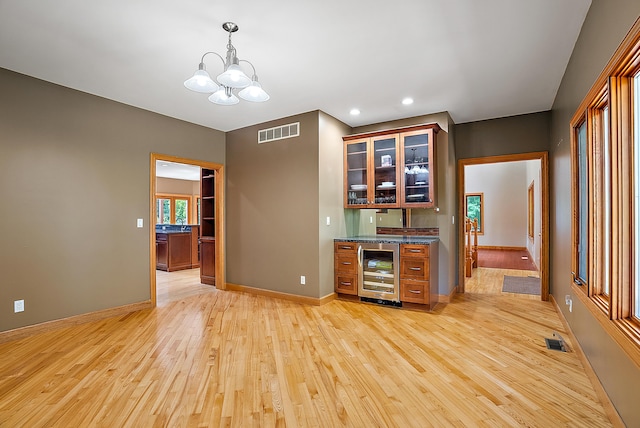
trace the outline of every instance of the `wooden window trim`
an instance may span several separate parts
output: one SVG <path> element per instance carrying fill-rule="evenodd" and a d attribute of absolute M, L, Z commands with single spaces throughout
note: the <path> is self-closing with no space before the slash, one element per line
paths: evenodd
<path fill-rule="evenodd" d="M 640 72 L 640 17 L 635 23 L 576 111 L 571 120 L 571 147 L 572 189 L 576 189 L 578 178 L 576 136 L 577 127 L 586 121 L 587 128 L 588 165 L 587 169 L 588 191 L 588 210 L 596 209 L 593 215 L 589 210 L 588 243 L 600 242 L 599 237 L 590 235 L 603 227 L 603 208 L 597 204 L 604 194 L 599 186 L 603 186 L 602 158 L 598 141 L 601 128 L 598 124 L 598 112 L 607 102 L 603 95 L 608 97 L 609 122 L 611 211 L 610 278 L 610 295 L 604 294 L 596 285 L 605 273 L 602 266 L 603 247 L 595 245 L 587 250 L 587 271 L 594 284 L 579 285 L 574 281 L 572 288 L 577 296 L 594 317 L 636 365 L 640 367 L 640 321 L 633 316 L 635 270 L 640 268 L 640 261 L 634 260 L 633 244 L 637 234 L 634 227 L 633 179 L 640 171 L 633 171 L 633 126 L 640 126 L 633 123 L 633 77 Z M 578 215 L 577 198 L 575 193 L 572 197 L 572 268 L 576 273 L 578 230 Z"/>
<path fill-rule="evenodd" d="M 193 199 L 192 195 L 175 194 L 167 193 L 156 193 L 155 198 L 158 199 L 170 199 L 170 224 L 176 224 L 175 213 L 175 200 L 188 200 L 187 213 L 187 218 L 189 221 L 187 224 L 190 224 L 190 221 L 192 219 L 193 205 Z"/>
<path fill-rule="evenodd" d="M 472 196 L 479 196 L 480 198 L 480 214 L 479 229 L 480 229 L 477 233 L 477 235 L 484 235 L 484 193 L 482 192 L 477 192 L 473 193 L 465 193 L 465 216 L 467 216 L 468 218 L 467 211 L 467 197 Z"/>

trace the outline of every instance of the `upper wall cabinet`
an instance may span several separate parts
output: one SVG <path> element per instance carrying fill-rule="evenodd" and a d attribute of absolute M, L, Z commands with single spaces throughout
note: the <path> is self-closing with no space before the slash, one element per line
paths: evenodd
<path fill-rule="evenodd" d="M 437 123 L 368 134 L 363 134 L 344 137 L 344 208 L 427 208 L 434 207 L 436 198 L 435 189 L 435 135 L 440 129 Z"/>

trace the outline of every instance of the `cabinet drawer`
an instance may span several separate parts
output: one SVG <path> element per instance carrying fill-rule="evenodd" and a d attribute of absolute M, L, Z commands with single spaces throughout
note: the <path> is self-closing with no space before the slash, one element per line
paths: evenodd
<path fill-rule="evenodd" d="M 400 285 L 400 301 L 421 304 L 429 304 L 429 281 L 423 281 L 401 280 Z"/>
<path fill-rule="evenodd" d="M 357 271 L 357 256 L 354 254 L 346 254 L 336 253 L 334 259 L 334 270 L 337 272 L 350 273 L 355 274 Z"/>
<path fill-rule="evenodd" d="M 429 276 L 429 268 L 428 259 L 420 258 L 401 258 L 401 267 L 400 278 L 402 279 L 407 278 L 421 280 L 428 280 Z"/>
<path fill-rule="evenodd" d="M 334 253 L 348 252 L 352 253 L 355 255 L 357 251 L 357 243 L 355 242 L 335 242 L 334 245 Z"/>
<path fill-rule="evenodd" d="M 429 258 L 429 245 L 409 244 L 400 244 L 400 257 L 414 257 Z"/>
<path fill-rule="evenodd" d="M 335 292 L 345 294 L 357 295 L 357 277 L 355 274 L 351 274 L 335 273 Z"/>

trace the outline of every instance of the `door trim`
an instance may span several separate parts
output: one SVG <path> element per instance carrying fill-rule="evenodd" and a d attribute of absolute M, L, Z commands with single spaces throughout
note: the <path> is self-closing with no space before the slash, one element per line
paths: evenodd
<path fill-rule="evenodd" d="M 464 269 L 465 261 L 464 207 L 465 175 L 464 170 L 466 166 L 493 163 L 533 160 L 541 160 L 541 226 L 541 262 L 539 267 L 541 280 L 541 301 L 549 301 L 549 190 L 548 151 L 527 153 L 464 159 L 458 160 L 458 174 L 457 178 L 458 186 L 458 228 L 458 291 L 464 293 L 465 274 Z"/>
<path fill-rule="evenodd" d="M 225 186 L 224 169 L 224 165 L 215 163 L 178 157 L 170 155 L 155 153 L 150 153 L 150 191 L 149 198 L 150 202 L 149 225 L 149 251 L 150 257 L 149 261 L 150 273 L 150 299 L 153 307 L 156 307 L 156 274 L 155 227 L 156 212 L 155 212 L 156 174 L 156 160 L 187 164 L 215 170 L 216 172 L 215 192 L 216 196 L 216 211 L 215 234 L 216 237 L 215 254 L 216 289 L 221 290 L 226 289 L 225 270 L 225 257 L 224 250 L 225 246 L 224 225 L 224 192 Z"/>

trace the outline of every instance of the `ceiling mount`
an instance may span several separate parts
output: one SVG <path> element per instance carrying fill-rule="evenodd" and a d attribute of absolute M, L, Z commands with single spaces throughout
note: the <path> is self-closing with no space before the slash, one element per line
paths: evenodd
<path fill-rule="evenodd" d="M 230 33 L 232 33 L 238 31 L 239 28 L 235 23 L 231 22 L 226 22 L 222 24 L 222 28 L 226 31 Z"/>
<path fill-rule="evenodd" d="M 216 52 L 206 52 L 202 57 L 198 68 L 191 78 L 184 82 L 185 87 L 193 91 L 203 93 L 210 93 L 209 101 L 219 105 L 234 105 L 240 101 L 233 91 L 240 90 L 237 95 L 247 101 L 258 102 L 267 101 L 270 97 L 262 88 L 259 82 L 253 64 L 246 60 L 241 60 L 237 57 L 236 50 L 231 41 L 232 34 L 238 31 L 239 27 L 235 23 L 227 21 L 222 24 L 222 28 L 229 33 L 226 55 L 226 59 Z M 216 77 L 216 82 L 208 75 L 204 61 L 205 57 L 210 54 L 218 56 L 223 63 L 224 69 L 222 73 Z M 240 67 L 240 61 L 249 64 L 252 70 L 252 78 L 248 77 Z"/>

